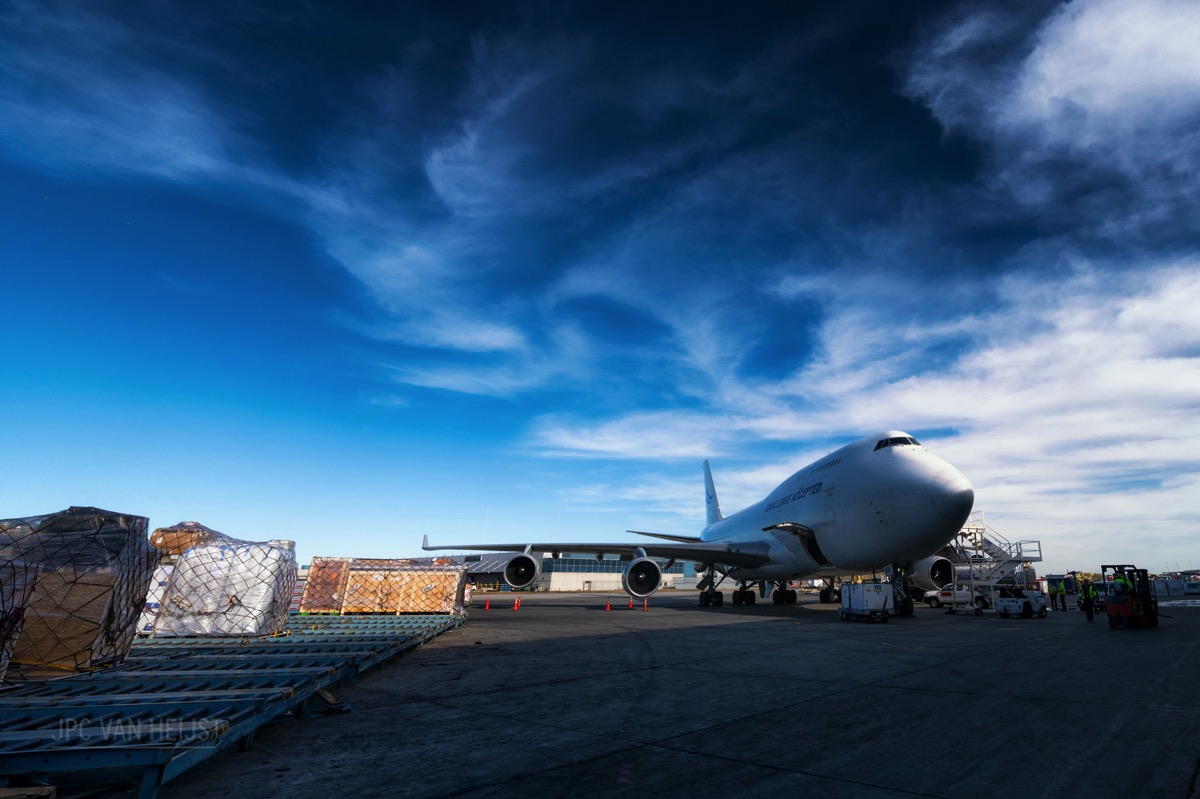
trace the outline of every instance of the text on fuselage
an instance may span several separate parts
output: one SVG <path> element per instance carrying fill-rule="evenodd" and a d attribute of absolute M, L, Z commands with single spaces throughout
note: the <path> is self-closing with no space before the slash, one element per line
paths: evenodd
<path fill-rule="evenodd" d="M 769 511 L 790 503 L 820 492 L 822 488 L 822 482 L 818 482 L 799 489 L 789 495 L 787 495 L 767 505 L 766 510 Z"/>

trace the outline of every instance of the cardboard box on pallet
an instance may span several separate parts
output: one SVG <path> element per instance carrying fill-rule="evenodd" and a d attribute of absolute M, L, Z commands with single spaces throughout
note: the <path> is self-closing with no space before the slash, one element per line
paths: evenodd
<path fill-rule="evenodd" d="M 397 613 L 461 613 L 463 609 L 463 598 L 467 570 L 466 566 L 458 567 L 433 566 L 424 569 L 402 572 L 400 589 L 398 599 Z"/>
<path fill-rule="evenodd" d="M 86 507 L 73 507 L 55 514 L 0 521 L 0 557 L 17 558 L 37 566 L 39 574 L 26 609 L 22 631 L 13 648 L 10 664 L 42 665 L 71 670 L 84 670 L 121 663 L 129 652 L 157 553 L 147 542 L 147 518 Z"/>
<path fill-rule="evenodd" d="M 220 543 L 230 540 L 227 536 L 194 521 L 184 521 L 172 526 L 157 528 L 150 537 L 151 544 L 165 555 L 175 557 L 183 555 L 189 548 L 213 543 Z"/>
<path fill-rule="evenodd" d="M 345 590 L 351 559 L 345 558 L 314 557 L 311 561 L 308 576 L 304 585 L 299 612 L 304 613 L 341 613 L 345 596 Z"/>
<path fill-rule="evenodd" d="M 38 572 L 36 565 L 18 561 L 0 559 L 0 681 L 3 681 L 11 654 L 22 627 L 27 606 L 35 585 Z"/>
<path fill-rule="evenodd" d="M 319 557 L 313 559 L 305 585 L 300 607 L 301 613 L 332 613 L 353 614 L 376 613 L 398 614 L 407 613 L 462 613 L 463 591 L 466 579 L 466 567 L 454 564 L 442 565 L 415 562 L 408 560 L 329 558 Z"/>

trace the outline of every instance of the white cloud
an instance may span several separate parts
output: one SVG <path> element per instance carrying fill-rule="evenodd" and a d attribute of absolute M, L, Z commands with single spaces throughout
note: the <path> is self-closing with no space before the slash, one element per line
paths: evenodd
<path fill-rule="evenodd" d="M 148 69 L 126 54 L 130 50 L 127 31 L 96 14 L 56 15 L 51 8 L 19 11 L 22 24 L 21 36 L 7 42 L 0 55 L 0 115 L 6 120 L 0 131 L 0 148 L 58 167 L 96 169 L 152 175 L 172 179 L 206 179 L 223 170 L 228 162 L 228 147 L 238 140 L 189 85 L 165 73 Z"/>
<path fill-rule="evenodd" d="M 1169 263 L 1124 277 L 1084 267 L 1056 281 L 1035 273 L 1012 274 L 998 287 L 994 304 L 957 319 L 942 319 L 936 306 L 899 328 L 884 312 L 862 313 L 858 307 L 885 308 L 887 296 L 919 296 L 920 288 L 892 281 L 869 297 L 870 281 L 826 281 L 830 314 L 821 336 L 826 348 L 782 390 L 774 385 L 778 402 L 764 407 L 757 393 L 715 395 L 705 412 L 637 414 L 596 424 L 544 419 L 533 435 L 534 444 L 555 450 L 622 458 L 705 457 L 724 452 L 748 456 L 766 442 L 791 440 L 800 444 L 794 459 L 768 455 L 765 465 L 752 471 L 732 469 L 722 477 L 730 485 L 728 511 L 755 500 L 793 470 L 825 452 L 802 443 L 823 436 L 855 437 L 882 428 L 958 430 L 923 441 L 962 469 L 977 485 L 977 506 L 1010 538 L 1042 538 L 1049 561 L 1062 565 L 1085 555 L 1097 531 L 1112 531 L 1108 551 L 1143 560 L 1150 555 L 1126 541 L 1129 529 L 1154 530 L 1179 546 L 1200 517 L 1189 495 L 1200 471 L 1200 318 L 1189 310 L 1200 306 L 1200 262 Z M 922 368 L 923 354 L 957 336 L 962 351 L 947 364 Z M 679 524 L 694 520 L 698 511 L 687 504 L 680 509 Z M 901 355 L 902 369 L 886 363 Z"/>
<path fill-rule="evenodd" d="M 546 416 L 537 422 L 531 434 L 531 443 L 535 447 L 554 454 L 614 457 L 633 459 L 651 458 L 655 459 L 689 457 L 702 458 L 722 449 L 723 442 L 730 434 L 729 430 L 715 423 L 714 417 L 701 413 L 646 412 L 633 414 L 614 420 L 593 424 L 579 420 Z"/>
<path fill-rule="evenodd" d="M 1009 99 L 996 111 L 1000 123 L 1018 126 L 1036 125 L 1047 139 L 1060 146 L 1089 148 L 1119 139 L 1128 147 L 1132 135 L 1151 134 L 1159 144 L 1164 134 L 1181 126 L 1193 127 L 1200 98 L 1200 53 L 1193 44 L 1200 39 L 1200 9 L 1194 3 L 1175 0 L 1133 4 L 1108 0 L 1101 2 L 1068 4 L 1042 28 L 1035 50 L 1025 62 Z"/>
<path fill-rule="evenodd" d="M 983 7 L 951 20 L 933 40 L 915 51 L 908 75 L 908 91 L 927 104 L 944 127 L 976 137 L 990 149 L 990 182 L 1025 206 L 1080 205 L 1084 227 L 1111 237 L 1127 236 L 1148 226 L 1169 224 L 1173 214 L 1194 207 L 1200 193 L 1193 180 L 1200 162 L 1200 56 L 1193 43 L 1200 38 L 1200 6 L 1183 0 L 1151 0 L 1134 4 L 1111 0 L 1065 4 L 1043 23 L 1030 42 L 1014 34 L 1011 18 Z M 1099 214 L 1089 199 L 1106 191 L 1133 192 L 1137 207 L 1122 206 L 1118 215 Z"/>

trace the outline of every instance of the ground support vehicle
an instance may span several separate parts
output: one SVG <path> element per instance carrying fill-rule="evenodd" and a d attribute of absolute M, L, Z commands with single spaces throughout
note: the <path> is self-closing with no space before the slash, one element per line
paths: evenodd
<path fill-rule="evenodd" d="M 1030 618 L 1036 615 L 1040 618 L 1045 618 L 1048 614 L 1046 597 L 1039 592 L 1031 591 L 1014 585 L 1012 586 L 997 586 L 993 602 L 995 608 L 1002 617 L 1007 618 L 1012 615 L 1016 615 L 1022 618 Z"/>
<path fill-rule="evenodd" d="M 865 583 L 859 584 L 842 585 L 841 606 L 839 610 L 839 618 L 846 620 L 852 619 L 887 622 L 890 615 L 889 609 L 892 599 L 892 586 L 887 583 Z"/>
<path fill-rule="evenodd" d="M 947 607 L 947 613 L 953 613 L 960 607 L 964 609 L 972 609 L 977 616 L 982 615 L 983 611 L 990 603 L 983 593 L 981 585 L 966 582 L 964 583 L 948 584 L 935 592 L 926 592 L 925 602 L 932 608 Z"/>
<path fill-rule="evenodd" d="M 1108 586 L 1105 608 L 1110 628 L 1125 627 L 1158 627 L 1158 601 L 1146 569 L 1139 569 L 1132 565 L 1102 565 L 1103 582 Z"/>

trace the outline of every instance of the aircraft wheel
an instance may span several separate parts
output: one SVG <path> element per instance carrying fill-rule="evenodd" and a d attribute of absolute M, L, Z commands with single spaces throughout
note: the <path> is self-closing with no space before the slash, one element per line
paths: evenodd
<path fill-rule="evenodd" d="M 832 592 L 830 588 L 826 587 L 819 590 L 819 601 L 823 604 L 830 604 L 831 600 Z"/>
<path fill-rule="evenodd" d="M 710 605 L 710 599 L 709 594 L 705 591 L 701 591 L 699 595 L 699 605 L 703 607 Z"/>
<path fill-rule="evenodd" d="M 754 605 L 756 602 L 756 595 L 752 590 L 748 590 L 744 600 L 744 604 L 750 605 Z"/>
<path fill-rule="evenodd" d="M 798 600 L 798 595 L 796 590 L 792 589 L 787 589 L 785 600 L 786 604 L 796 604 Z"/>
<path fill-rule="evenodd" d="M 723 593 L 718 591 L 713 593 L 712 602 L 713 606 L 718 607 L 723 607 Z"/>

